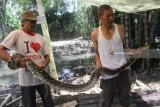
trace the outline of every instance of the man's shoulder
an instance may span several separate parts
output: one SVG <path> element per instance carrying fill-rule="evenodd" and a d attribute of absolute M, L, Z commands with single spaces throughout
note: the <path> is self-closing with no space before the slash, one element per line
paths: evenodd
<path fill-rule="evenodd" d="M 124 25 L 122 24 L 116 24 L 119 30 L 120 30 L 124 29 Z"/>
<path fill-rule="evenodd" d="M 36 33 L 36 36 L 41 39 L 44 39 L 44 36 L 38 33 Z"/>
<path fill-rule="evenodd" d="M 8 36 L 10 35 L 11 36 L 19 35 L 21 32 L 22 31 L 17 29 L 12 31 L 11 31 Z"/>
<path fill-rule="evenodd" d="M 123 39 L 125 35 L 125 30 L 123 24 L 119 25 L 117 25 L 119 33 L 121 37 L 121 39 Z"/>
<path fill-rule="evenodd" d="M 19 33 L 23 30 L 17 29 L 12 31 L 10 32 L 12 33 Z"/>
<path fill-rule="evenodd" d="M 98 35 L 98 28 L 100 27 L 95 28 L 92 32 L 91 35 L 91 36 L 95 36 Z"/>
<path fill-rule="evenodd" d="M 43 37 L 40 33 L 36 33 L 36 36 Z"/>

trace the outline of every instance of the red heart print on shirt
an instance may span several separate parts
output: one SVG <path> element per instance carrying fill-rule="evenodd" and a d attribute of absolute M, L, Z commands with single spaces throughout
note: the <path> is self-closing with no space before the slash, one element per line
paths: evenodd
<path fill-rule="evenodd" d="M 31 48 L 35 50 L 35 52 L 38 52 L 40 48 L 41 47 L 39 43 L 33 42 L 30 43 Z"/>

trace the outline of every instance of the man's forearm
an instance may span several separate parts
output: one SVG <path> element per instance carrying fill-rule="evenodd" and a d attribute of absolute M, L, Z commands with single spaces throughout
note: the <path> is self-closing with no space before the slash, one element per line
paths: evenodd
<path fill-rule="evenodd" d="M 41 65 L 43 65 L 45 67 L 49 64 L 50 60 L 49 55 L 44 56 L 45 60 L 43 61 Z"/>
<path fill-rule="evenodd" d="M 124 50 L 125 53 L 130 53 L 135 54 L 137 50 L 136 49 L 126 48 Z"/>
<path fill-rule="evenodd" d="M 96 54 L 96 66 L 97 68 L 102 66 L 99 55 Z"/>
<path fill-rule="evenodd" d="M 8 62 L 10 58 L 10 54 L 5 51 L 7 50 L 0 50 L 0 59 L 4 60 L 4 61 Z"/>

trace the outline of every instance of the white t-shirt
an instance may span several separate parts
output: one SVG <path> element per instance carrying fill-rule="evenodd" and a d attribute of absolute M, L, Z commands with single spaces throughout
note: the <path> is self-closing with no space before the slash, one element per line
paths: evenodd
<path fill-rule="evenodd" d="M 120 53 L 124 53 L 123 47 L 123 43 L 120 36 L 118 29 L 118 27 L 115 23 L 115 30 L 113 35 L 111 39 L 105 39 L 103 35 L 101 29 L 101 25 L 98 29 L 98 50 L 100 57 L 101 62 L 103 67 L 106 67 L 110 69 L 115 69 L 121 66 L 125 63 L 126 63 L 126 59 L 124 55 L 125 54 L 118 54 Z M 101 79 L 107 79 L 112 78 L 116 76 L 117 76 L 117 74 L 115 75 L 101 75 Z"/>
<path fill-rule="evenodd" d="M 21 30 L 14 30 L 16 31 L 12 31 L 0 44 L 9 49 L 14 49 L 16 53 L 20 53 L 31 58 L 36 64 L 40 64 L 42 63 L 44 59 L 44 55 L 49 54 L 49 50 L 46 42 L 45 41 L 44 37 L 38 34 L 37 34 L 33 36 L 29 35 Z M 18 69 L 19 73 L 19 85 L 24 86 L 32 86 L 42 84 L 43 82 L 36 77 L 32 75 L 31 71 L 27 71 L 25 68 L 20 68 Z"/>

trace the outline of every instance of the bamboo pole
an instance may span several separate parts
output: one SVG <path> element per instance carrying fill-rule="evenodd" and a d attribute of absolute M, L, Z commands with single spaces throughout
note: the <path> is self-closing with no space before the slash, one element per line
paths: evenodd
<path fill-rule="evenodd" d="M 138 46 L 139 42 L 138 44 L 138 35 L 139 37 L 138 32 L 138 23 L 139 19 L 138 21 L 138 16 L 139 15 L 135 14 L 135 21 L 136 19 L 135 24 L 135 39 L 134 37 L 135 41 L 135 46 Z"/>
<path fill-rule="evenodd" d="M 127 45 L 129 45 L 129 17 L 128 13 L 125 13 L 125 29 L 126 41 Z"/>
<path fill-rule="evenodd" d="M 147 12 L 144 12 L 144 31 L 145 41 L 145 45 L 146 45 L 150 44 L 148 42 L 148 17 Z"/>
<path fill-rule="evenodd" d="M 148 42 L 148 35 L 149 37 L 148 32 L 148 16 L 147 12 L 148 11 L 144 12 L 144 34 L 145 44 L 143 45 L 148 46 L 149 46 L 149 42 L 148 44 L 149 40 Z M 146 57 L 146 61 L 147 65 L 146 68 L 149 72 L 150 65 L 149 58 L 149 51 L 147 49 L 146 53 L 147 59 Z"/>
<path fill-rule="evenodd" d="M 50 72 L 52 77 L 58 80 L 58 76 L 57 75 L 55 61 L 54 60 L 52 48 L 50 39 L 50 35 L 49 34 L 47 22 L 46 22 L 42 24 L 41 25 L 42 31 L 45 38 L 48 44 L 50 52 L 49 57 L 50 55 Z M 39 14 L 39 16 L 44 16 L 45 18 L 44 7 L 43 9 L 43 4 L 42 0 L 36 0 Z"/>

